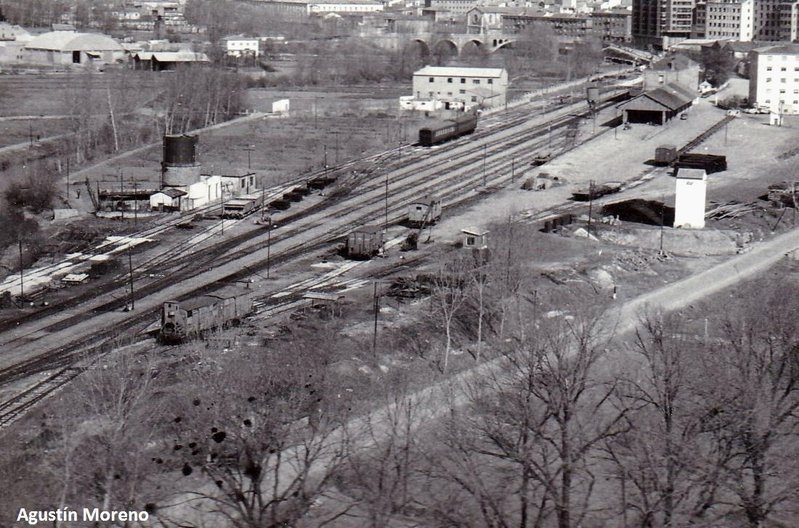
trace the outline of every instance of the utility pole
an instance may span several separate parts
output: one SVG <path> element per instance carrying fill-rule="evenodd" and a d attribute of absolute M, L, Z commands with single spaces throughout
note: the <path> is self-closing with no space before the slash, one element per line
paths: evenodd
<path fill-rule="evenodd" d="M 272 220 L 270 215 L 267 219 L 268 224 L 267 225 L 268 230 L 267 237 L 267 250 L 266 271 L 266 278 L 269 279 L 270 275 L 271 240 Z"/>
<path fill-rule="evenodd" d="M 131 253 L 132 245 L 129 241 L 128 251 L 129 269 L 130 300 L 130 310 L 135 309 L 134 286 L 133 280 L 132 265 L 132 257 Z"/>
<path fill-rule="evenodd" d="M 19 254 L 20 276 L 20 301 L 24 303 L 24 281 L 23 274 L 24 270 L 23 265 L 23 253 L 22 240 L 21 236 L 18 237 L 19 249 Z"/>
<path fill-rule="evenodd" d="M 592 208 L 594 188 L 594 180 L 589 180 L 589 205 L 588 220 L 587 229 L 589 236 L 591 231 L 592 213 Z"/>
<path fill-rule="evenodd" d="M 376 360 L 377 356 L 376 348 L 377 342 L 378 316 L 379 312 L 379 297 L 377 293 L 377 281 L 375 281 L 374 284 L 373 300 L 374 320 L 373 342 L 372 345 L 373 356 Z"/>
<path fill-rule="evenodd" d="M 255 150 L 253 145 L 248 145 L 247 147 L 243 149 L 247 152 L 248 170 L 249 172 L 251 169 L 251 152 Z"/>
<path fill-rule="evenodd" d="M 511 168 L 511 183 L 515 182 L 514 181 L 515 173 L 515 159 L 516 158 L 512 159 Z"/>
<path fill-rule="evenodd" d="M 664 227 L 665 221 L 665 197 L 662 197 L 661 206 L 661 218 L 660 235 L 659 254 L 663 254 Z"/>
<path fill-rule="evenodd" d="M 124 174 L 122 170 L 120 168 L 120 198 L 122 198 L 124 194 Z M 121 204 L 120 210 L 121 212 L 121 219 L 124 220 L 124 214 L 125 202 L 122 200 L 120 200 Z"/>
<path fill-rule="evenodd" d="M 137 185 L 137 181 L 135 180 L 133 181 L 133 185 L 134 193 L 133 191 L 134 199 L 134 227 L 137 227 L 137 217 L 139 201 L 138 202 Z"/>
<path fill-rule="evenodd" d="M 334 133 L 335 137 L 335 164 L 338 165 L 339 163 L 339 133 L 337 129 Z"/>
<path fill-rule="evenodd" d="M 69 205 L 70 187 L 70 183 L 69 179 L 70 175 L 70 169 L 69 158 L 67 155 L 66 162 L 66 187 L 67 205 Z"/>
<path fill-rule="evenodd" d="M 389 186 L 389 177 L 387 171 L 385 182 L 385 214 L 384 227 L 384 231 L 387 231 L 388 221 L 388 208 Z"/>
<path fill-rule="evenodd" d="M 488 145 L 484 144 L 483 165 L 483 187 L 487 186 L 486 185 L 486 162 L 487 150 L 487 146 Z"/>

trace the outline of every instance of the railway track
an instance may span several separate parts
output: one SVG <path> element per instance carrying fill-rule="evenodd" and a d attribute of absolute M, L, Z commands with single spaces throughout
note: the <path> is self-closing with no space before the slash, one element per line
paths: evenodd
<path fill-rule="evenodd" d="M 58 348 L 50 352 L 20 363 L 0 371 L 0 383 L 5 383 L 25 377 L 33 373 L 70 365 L 87 355 L 96 355 L 112 340 L 112 336 L 101 333 Z M 449 187 L 449 194 L 454 195 L 475 184 L 480 179 L 479 170 L 471 167 L 472 175 L 462 180 L 458 186 L 454 186 L 446 177 L 428 187 L 420 188 L 419 181 L 409 181 L 400 191 L 407 194 L 415 191 L 423 194 L 444 187 Z M 299 242 L 275 255 L 274 264 L 315 250 L 352 228 L 352 224 L 348 223 L 337 231 L 311 244 Z M 497 149 L 514 155 L 532 137 L 542 132 L 544 124 L 525 134 L 518 134 L 512 147 L 503 146 Z M 114 328 L 114 336 L 137 325 L 152 316 L 147 313 L 128 318 L 123 325 Z M 20 406 L 30 406 L 41 400 L 38 396 L 31 396 L 36 391 L 23 393 L 18 400 Z M 246 266 L 241 271 L 225 276 L 225 283 L 251 274 L 258 269 Z M 555 124 L 546 125 L 547 130 L 565 127 L 576 116 L 560 116 Z M 472 150 L 472 158 L 461 162 L 461 169 L 466 170 L 468 165 L 474 165 L 479 161 L 474 159 L 475 151 L 481 151 L 485 155 L 487 147 L 479 146 Z M 340 216 L 341 212 L 334 212 L 316 219 L 316 227 L 323 226 L 333 217 Z M 504 159 L 492 162 L 485 170 L 498 171 L 508 159 Z M 486 182 L 494 185 L 510 178 L 506 174 L 492 177 Z M 404 206 L 392 208 L 390 219 L 393 222 L 398 220 L 400 211 L 404 212 Z M 296 227 L 293 233 L 283 233 L 283 240 L 289 240 L 296 231 L 307 230 L 308 224 Z M 94 309 L 95 313 L 104 309 L 113 309 L 120 301 L 113 301 Z M 214 288 L 211 284 L 186 295 L 196 295 Z M 362 216 L 366 221 L 380 214 L 379 209 Z M 380 198 L 372 197 L 370 202 L 364 202 L 374 207 Z M 155 281 L 150 288 L 157 291 L 159 282 Z M 100 340 L 100 345 L 89 345 Z M 379 185 L 373 185 L 373 193 Z M 395 189 L 394 199 L 396 203 L 397 194 Z M 64 373 L 60 379 L 67 379 Z M 50 381 L 48 385 L 53 385 L 55 381 Z M 60 323 L 69 326 L 69 322 Z M 9 411 L 9 415 L 18 411 Z M 536 153 L 530 152 L 531 158 Z M 8 408 L 4 402 L 4 409 Z M 452 172 L 448 170 L 440 172 Z"/>

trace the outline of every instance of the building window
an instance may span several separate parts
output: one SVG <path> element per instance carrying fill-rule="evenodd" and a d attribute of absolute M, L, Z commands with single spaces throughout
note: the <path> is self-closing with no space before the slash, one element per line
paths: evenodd
<path fill-rule="evenodd" d="M 786 78 L 781 78 L 780 81 L 781 83 L 785 83 L 786 82 Z"/>
<path fill-rule="evenodd" d="M 461 78 L 460 81 L 461 84 L 465 84 L 466 83 L 466 79 L 465 78 Z"/>
<path fill-rule="evenodd" d="M 480 84 L 480 80 L 478 79 L 473 79 L 473 84 L 478 85 Z"/>
<path fill-rule="evenodd" d="M 771 78 L 766 78 L 766 82 L 769 83 L 767 82 L 771 82 Z"/>
<path fill-rule="evenodd" d="M 448 83 L 452 83 L 453 81 L 453 79 L 452 78 L 448 78 L 447 81 Z"/>
<path fill-rule="evenodd" d="M 782 67 L 781 70 L 781 71 L 785 72 L 783 71 L 786 71 L 786 67 Z"/>
<path fill-rule="evenodd" d="M 434 82 L 434 77 L 430 77 L 429 80 L 430 83 Z"/>
<path fill-rule="evenodd" d="M 459 91 L 460 94 L 465 94 L 466 92 L 466 90 L 462 89 L 460 90 Z"/>
<path fill-rule="evenodd" d="M 477 96 L 471 96 L 471 101 L 473 102 L 477 102 Z"/>
<path fill-rule="evenodd" d="M 772 71 L 772 67 L 770 66 L 769 65 L 766 69 L 766 71 Z"/>
<path fill-rule="evenodd" d="M 452 92 L 448 92 L 447 95 L 451 97 L 453 94 Z"/>
<path fill-rule="evenodd" d="M 489 84 L 493 84 L 493 79 L 488 79 L 487 82 Z"/>

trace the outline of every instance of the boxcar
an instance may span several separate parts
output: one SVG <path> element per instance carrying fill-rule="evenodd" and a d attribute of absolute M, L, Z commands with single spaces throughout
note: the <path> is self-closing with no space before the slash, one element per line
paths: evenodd
<path fill-rule="evenodd" d="M 452 120 L 447 120 L 429 127 L 426 127 L 419 130 L 419 144 L 423 146 L 431 146 L 473 132 L 476 127 L 478 118 L 476 113 L 471 112 Z"/>
<path fill-rule="evenodd" d="M 440 219 L 442 212 L 441 200 L 427 196 L 420 200 L 409 204 L 408 209 L 408 223 L 412 226 L 418 226 L 434 224 Z"/>
<path fill-rule="evenodd" d="M 168 301 L 162 306 L 161 327 L 159 334 L 159 340 L 164 343 L 173 344 L 179 343 L 191 337 L 200 337 L 210 331 L 238 323 L 242 318 L 253 312 L 253 293 L 249 290 L 230 289 L 184 301 Z"/>
<path fill-rule="evenodd" d="M 350 233 L 347 238 L 346 245 L 346 255 L 351 258 L 370 258 L 378 254 L 383 245 L 383 234 L 382 229 L 378 226 L 364 226 Z"/>

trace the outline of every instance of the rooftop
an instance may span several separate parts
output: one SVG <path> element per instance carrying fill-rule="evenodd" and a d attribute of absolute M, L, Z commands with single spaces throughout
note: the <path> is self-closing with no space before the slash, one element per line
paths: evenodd
<path fill-rule="evenodd" d="M 53 31 L 38 36 L 32 39 L 26 44 L 26 48 L 33 49 L 60 51 L 124 51 L 124 48 L 114 39 L 105 35 L 90 33 L 78 33 L 70 31 Z"/>
<path fill-rule="evenodd" d="M 759 54 L 770 55 L 799 55 L 799 45 L 795 44 L 781 44 L 783 45 L 766 46 L 768 47 L 757 48 L 753 50 Z"/>
<path fill-rule="evenodd" d="M 413 75 L 426 76 L 455 76 L 484 77 L 497 78 L 501 76 L 505 70 L 501 68 L 483 68 L 461 67 L 449 67 L 427 66 L 417 71 Z"/>

